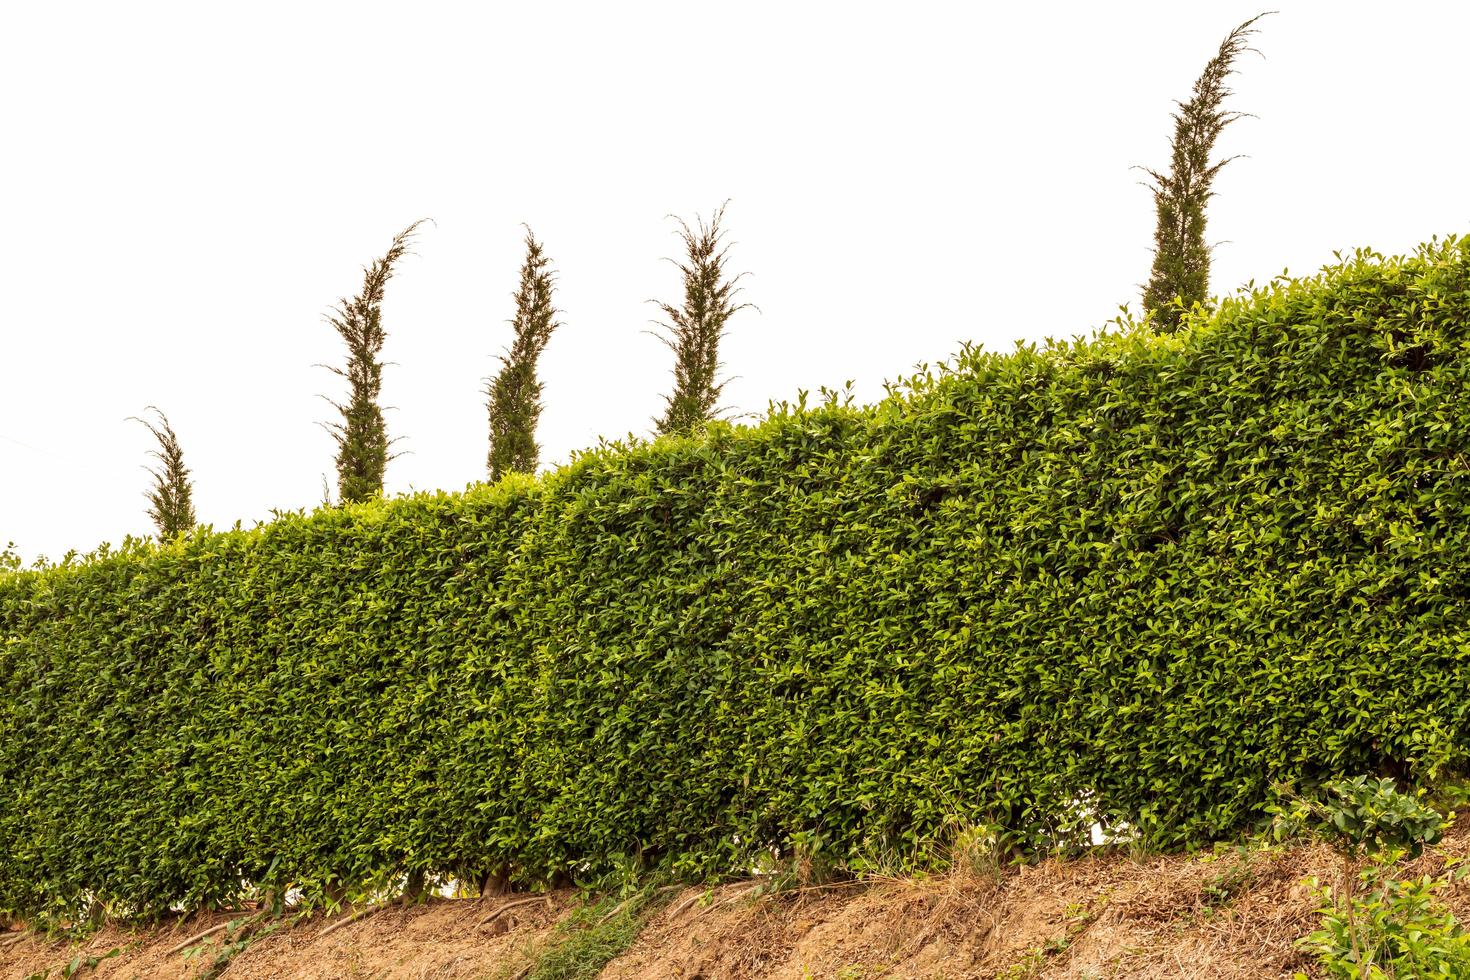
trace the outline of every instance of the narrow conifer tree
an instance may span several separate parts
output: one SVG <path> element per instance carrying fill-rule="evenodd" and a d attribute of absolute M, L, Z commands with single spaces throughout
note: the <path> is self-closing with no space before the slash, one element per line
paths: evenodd
<path fill-rule="evenodd" d="M 525 235 L 526 253 L 515 298 L 516 310 L 512 323 L 514 338 L 509 351 L 501 359 L 501 370 L 488 386 L 489 444 L 487 467 L 492 481 L 510 472 L 534 473 L 539 461 L 539 449 L 535 434 L 541 410 L 542 386 L 537 375 L 537 361 L 558 324 L 552 301 L 554 278 L 542 247 L 528 227 Z"/>
<path fill-rule="evenodd" d="M 158 448 L 149 452 L 158 462 L 157 467 L 149 470 L 153 478 L 153 485 L 146 495 L 150 505 L 148 512 L 156 527 L 160 539 L 169 540 L 179 533 L 193 528 L 197 524 L 192 500 L 192 484 L 177 436 L 163 412 L 153 405 L 147 407 L 157 415 L 157 424 L 140 417 L 131 418 L 147 427 L 158 443 Z"/>
<path fill-rule="evenodd" d="M 326 424 L 337 445 L 336 465 L 339 502 L 346 503 L 366 500 L 382 492 L 390 442 L 379 401 L 383 364 L 380 358 L 386 334 L 381 319 L 381 302 L 396 261 L 403 256 L 421 220 L 396 235 L 386 253 L 364 269 L 364 280 L 360 293 L 351 300 L 343 298 L 328 319 L 348 348 L 346 366 L 328 368 L 347 381 L 349 390 L 345 404 L 327 399 L 341 413 L 341 421 Z"/>
<path fill-rule="evenodd" d="M 743 274 L 727 279 L 724 266 L 729 247 L 723 245 L 720 225 L 724 212 L 723 204 L 707 222 L 697 218 L 695 228 L 679 218 L 680 236 L 685 248 L 685 260 L 674 262 L 684 277 L 684 297 L 682 306 L 655 301 L 666 317 L 660 339 L 675 353 L 674 391 L 666 397 L 665 411 L 655 422 L 658 434 L 688 434 L 715 417 L 724 382 L 719 379 L 719 345 L 732 314 L 750 305 L 733 301 L 739 290 L 736 285 Z"/>
<path fill-rule="evenodd" d="M 1145 310 L 1152 313 L 1159 330 L 1176 330 L 1184 312 L 1196 303 L 1205 303 L 1208 295 L 1210 250 L 1205 240 L 1206 206 L 1213 194 L 1212 183 L 1219 172 L 1233 157 L 1211 163 L 1210 158 L 1216 140 L 1225 127 L 1244 114 L 1223 109 L 1224 100 L 1232 93 L 1225 85 L 1237 57 L 1247 49 L 1247 39 L 1256 32 L 1252 27 L 1265 13 L 1242 23 L 1229 34 L 1197 80 L 1190 100 L 1176 104 L 1170 169 L 1167 175 L 1147 168 L 1157 214 L 1153 267 L 1143 297 Z"/>

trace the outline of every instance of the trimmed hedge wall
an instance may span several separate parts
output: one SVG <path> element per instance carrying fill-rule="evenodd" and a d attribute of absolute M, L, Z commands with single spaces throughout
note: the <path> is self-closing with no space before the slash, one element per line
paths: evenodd
<path fill-rule="evenodd" d="M 762 849 L 817 841 L 839 861 L 915 861 L 956 826 L 983 821 L 1036 848 L 1076 842 L 1096 818 L 1169 847 L 1230 835 L 1257 818 L 1271 783 L 1379 770 L 1422 777 L 1459 765 L 1470 733 L 1470 245 L 1451 238 L 1396 261 L 1363 252 L 1313 280 L 1273 283 L 1169 338 L 1126 324 L 1100 338 L 996 355 L 965 351 L 952 367 L 912 379 L 876 407 L 780 408 L 755 428 L 716 426 L 706 438 L 602 449 L 545 478 L 283 517 L 264 527 L 128 548 L 56 570 L 0 575 L 0 911 L 36 915 L 95 897 L 132 912 L 230 897 L 246 882 L 373 885 L 414 870 L 475 875 L 504 868 L 521 881 L 602 869 L 633 855 L 686 874 L 740 870 Z"/>

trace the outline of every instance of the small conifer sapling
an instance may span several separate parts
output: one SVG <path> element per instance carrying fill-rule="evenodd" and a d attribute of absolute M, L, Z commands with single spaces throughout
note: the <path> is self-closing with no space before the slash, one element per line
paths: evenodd
<path fill-rule="evenodd" d="M 340 412 L 340 421 L 325 424 L 337 445 L 336 465 L 339 502 L 348 503 L 370 499 L 382 492 L 390 443 L 380 402 L 383 365 L 381 356 L 386 334 L 382 321 L 382 300 L 396 262 L 403 256 L 421 220 L 396 235 L 386 253 L 364 269 L 363 285 L 356 298 L 342 299 L 327 319 L 347 346 L 346 366 L 328 368 L 347 382 L 349 391 L 345 403 L 327 400 Z"/>
<path fill-rule="evenodd" d="M 1210 162 L 1215 142 L 1224 128 L 1244 114 L 1223 109 L 1224 100 L 1232 93 L 1226 85 L 1237 57 L 1247 49 L 1248 38 L 1256 32 L 1253 26 L 1264 14 L 1260 14 L 1237 27 L 1228 35 L 1196 81 L 1189 101 L 1177 103 L 1168 174 L 1146 168 L 1157 214 L 1153 266 L 1143 297 L 1145 310 L 1153 314 L 1155 324 L 1163 331 L 1177 330 L 1185 312 L 1197 303 L 1204 304 L 1208 297 L 1210 250 L 1205 240 L 1206 210 L 1215 177 L 1233 157 Z"/>
<path fill-rule="evenodd" d="M 751 304 L 735 302 L 740 276 L 729 277 L 724 269 L 728 251 L 720 225 L 724 212 L 724 205 L 715 211 L 708 222 L 698 218 L 694 227 L 678 218 L 685 256 L 683 261 L 672 260 L 683 276 L 684 296 L 681 306 L 655 301 L 665 316 L 660 337 L 675 355 L 673 392 L 665 398 L 665 410 L 655 423 L 658 434 L 690 434 L 715 417 L 724 383 L 720 378 L 719 347 L 731 316 Z"/>
<path fill-rule="evenodd" d="M 167 540 L 193 528 L 197 524 L 192 499 L 192 481 L 176 434 L 164 413 L 154 406 L 147 406 L 157 417 L 156 423 L 140 417 L 131 417 L 149 429 L 157 442 L 157 448 L 149 452 L 157 461 L 157 465 L 149 470 L 154 483 L 146 495 L 149 502 L 148 516 L 153 520 L 160 539 Z"/>
<path fill-rule="evenodd" d="M 514 334 L 511 347 L 501 359 L 501 370 L 488 386 L 489 444 L 487 467 L 492 482 L 510 472 L 533 473 L 539 462 L 539 447 L 536 440 L 536 429 L 542 409 L 542 386 L 537 374 L 537 363 L 552 334 L 559 326 L 552 300 L 554 278 L 542 246 L 527 227 L 525 239 L 526 253 L 515 298 L 515 316 L 511 322 Z"/>

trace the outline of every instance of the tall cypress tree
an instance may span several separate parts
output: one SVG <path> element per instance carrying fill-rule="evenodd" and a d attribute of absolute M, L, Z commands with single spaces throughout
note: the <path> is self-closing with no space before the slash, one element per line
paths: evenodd
<path fill-rule="evenodd" d="M 1150 176 L 1157 217 L 1153 266 L 1143 298 L 1145 310 L 1152 313 L 1160 330 L 1176 330 L 1184 312 L 1195 303 L 1205 303 L 1208 293 L 1210 250 L 1205 241 L 1206 205 L 1213 195 L 1212 184 L 1217 174 L 1233 157 L 1210 163 L 1210 157 L 1216 140 L 1225 127 L 1244 114 L 1223 110 L 1224 100 L 1232 93 L 1225 85 L 1236 58 L 1247 49 L 1247 39 L 1256 32 L 1251 26 L 1266 14 L 1260 14 L 1240 25 L 1229 34 L 1197 80 L 1190 100 L 1176 104 L 1170 171 L 1166 174 L 1144 168 Z"/>
<path fill-rule="evenodd" d="M 535 434 L 541 410 L 542 387 L 536 372 L 537 362 L 552 333 L 559 325 L 552 302 L 554 278 L 542 248 L 528 227 L 525 235 L 526 253 L 515 298 L 516 310 L 512 323 L 514 338 L 508 353 L 501 358 L 501 370 L 487 388 L 490 438 L 487 465 L 491 481 L 511 472 L 533 473 L 540 460 Z"/>
<path fill-rule="evenodd" d="M 666 397 L 665 412 L 656 421 L 658 434 L 688 434 L 715 416 L 724 383 L 719 380 L 719 345 L 732 314 L 751 304 L 733 302 L 739 291 L 736 285 L 743 274 L 727 279 L 724 266 L 729 247 L 723 245 L 720 224 L 725 210 L 722 204 L 707 223 L 697 218 L 695 228 L 679 218 L 680 236 L 685 248 L 685 260 L 674 262 L 684 277 L 684 297 L 682 307 L 655 301 L 667 318 L 660 339 L 675 353 L 674 391 Z"/>
<path fill-rule="evenodd" d="M 381 302 L 396 261 L 402 257 L 421 221 L 415 222 L 395 237 L 386 253 L 364 269 L 364 283 L 358 295 L 350 300 L 343 298 L 328 319 L 348 348 L 346 367 L 328 367 L 348 382 L 349 392 L 345 404 L 328 399 L 341 415 L 341 421 L 326 424 L 337 445 L 336 463 L 339 501 L 345 503 L 366 500 L 382 492 L 390 442 L 379 401 L 383 363 L 380 358 L 386 334 L 382 326 Z"/>
<path fill-rule="evenodd" d="M 147 427 L 158 443 L 158 448 L 149 452 L 158 462 L 157 467 L 149 470 L 153 478 L 153 485 L 146 495 L 150 505 L 148 514 L 155 524 L 160 539 L 169 540 L 179 533 L 193 528 L 197 524 L 192 499 L 192 484 L 177 436 L 163 412 L 153 405 L 147 407 L 158 416 L 157 424 L 139 417 L 131 418 Z"/>

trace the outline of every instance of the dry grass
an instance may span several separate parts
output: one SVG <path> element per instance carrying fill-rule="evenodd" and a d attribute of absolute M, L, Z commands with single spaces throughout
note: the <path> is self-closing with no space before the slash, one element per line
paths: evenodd
<path fill-rule="evenodd" d="M 1289 849 L 1141 858 L 1110 855 L 1002 869 L 984 860 L 962 861 L 953 873 L 923 878 L 878 877 L 764 894 L 757 883 L 746 882 L 670 894 L 629 949 L 606 967 L 601 976 L 626 980 L 785 978 L 1009 980 L 1028 978 L 1223 978 L 1286 978 L 1311 966 L 1294 944 L 1316 925 L 1316 897 L 1301 881 L 1311 874 L 1332 882 L 1339 868 L 1335 854 L 1321 845 Z M 224 973 L 225 980 L 318 980 L 365 977 L 405 980 L 477 980 L 525 962 L 525 950 L 546 947 L 576 903 L 572 893 L 526 903 L 523 896 L 481 901 L 464 899 L 407 908 L 394 907 L 338 927 L 345 917 L 313 920 L 267 935 L 237 956 Z M 194 979 L 212 958 L 167 954 L 182 939 L 233 917 L 198 917 L 135 934 L 109 926 L 78 947 L 12 932 L 0 937 L 0 980 L 22 980 L 49 968 L 54 978 L 74 955 L 100 955 L 121 946 L 124 954 L 99 963 L 93 978 Z M 1443 844 L 1404 868 L 1401 874 L 1439 873 L 1448 857 L 1470 855 L 1470 833 L 1453 831 Z M 1470 881 L 1445 892 L 1447 903 L 1463 920 L 1470 920 Z"/>

